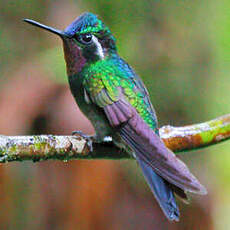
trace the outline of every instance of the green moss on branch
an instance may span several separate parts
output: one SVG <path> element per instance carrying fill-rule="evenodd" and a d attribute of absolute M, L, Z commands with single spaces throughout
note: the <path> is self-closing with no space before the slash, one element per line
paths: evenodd
<path fill-rule="evenodd" d="M 50 159 L 66 161 L 72 159 L 124 159 L 131 158 L 130 156 L 113 145 L 111 141 L 107 141 L 99 144 L 95 143 L 93 145 L 93 153 L 90 153 L 88 141 L 80 136 L 59 136 L 51 135 L 29 136 L 6 136 L 0 135 L 0 163 L 4 163 L 14 161 L 18 161 L 31 160 L 35 162 Z M 179 152 L 191 150 L 216 144 L 226 140 L 230 138 L 230 114 L 226 115 L 207 122 L 181 127 L 163 126 L 165 127 L 160 128 L 160 136 L 168 148 L 175 152 Z"/>

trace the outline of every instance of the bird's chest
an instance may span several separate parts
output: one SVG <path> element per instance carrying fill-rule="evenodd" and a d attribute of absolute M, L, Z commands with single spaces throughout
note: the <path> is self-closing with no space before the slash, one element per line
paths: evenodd
<path fill-rule="evenodd" d="M 104 113 L 102 109 L 98 107 L 90 101 L 90 99 L 86 93 L 85 89 L 83 85 L 83 78 L 74 76 L 73 77 L 69 77 L 69 82 L 71 91 L 80 109 L 83 113 L 91 122 L 94 127 L 98 137 L 101 137 L 102 139 L 106 136 L 112 135 L 111 134 L 111 129 L 108 121 L 106 118 Z"/>

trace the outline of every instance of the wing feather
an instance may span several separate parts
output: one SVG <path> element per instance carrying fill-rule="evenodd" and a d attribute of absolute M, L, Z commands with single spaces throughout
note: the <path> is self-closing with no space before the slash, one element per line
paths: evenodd
<path fill-rule="evenodd" d="M 118 131 L 123 139 L 134 151 L 138 162 L 144 161 L 147 164 L 159 175 L 169 182 L 178 187 L 186 191 L 201 194 L 206 194 L 206 190 L 199 182 L 190 172 L 188 168 L 173 152 L 166 148 L 166 147 L 160 138 L 143 120 L 131 105 L 126 102 L 120 100 L 103 108 L 109 120 L 111 125 L 116 126 L 121 125 Z"/>

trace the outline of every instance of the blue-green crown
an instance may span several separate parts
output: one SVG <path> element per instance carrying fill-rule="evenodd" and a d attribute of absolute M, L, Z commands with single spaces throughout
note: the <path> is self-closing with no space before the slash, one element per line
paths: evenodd
<path fill-rule="evenodd" d="M 109 29 L 101 20 L 97 18 L 97 16 L 91 13 L 85 13 L 81 15 L 75 20 L 66 28 L 64 32 L 69 35 L 72 36 L 73 36 L 76 34 L 82 34 L 89 33 L 98 34 L 106 36 L 107 35 L 111 35 L 111 33 Z"/>

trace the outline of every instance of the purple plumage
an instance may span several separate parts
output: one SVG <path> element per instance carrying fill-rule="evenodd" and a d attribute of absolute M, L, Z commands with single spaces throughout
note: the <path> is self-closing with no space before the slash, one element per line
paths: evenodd
<path fill-rule="evenodd" d="M 141 168 L 146 179 L 151 189 L 164 212 L 169 219 L 179 221 L 179 211 L 175 201 L 173 191 L 179 195 L 182 199 L 186 199 L 185 191 L 201 194 L 206 194 L 206 190 L 190 172 L 188 168 L 181 160 L 177 158 L 173 152 L 166 148 L 166 147 L 160 138 L 143 120 L 132 106 L 124 100 L 118 100 L 112 104 L 105 106 L 104 110 L 111 125 L 119 128 L 118 131 L 120 135 L 126 144 L 131 147 L 134 152 L 134 155 Z"/>

